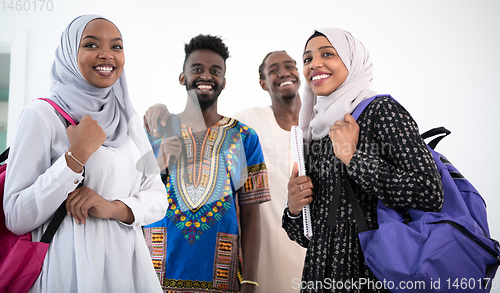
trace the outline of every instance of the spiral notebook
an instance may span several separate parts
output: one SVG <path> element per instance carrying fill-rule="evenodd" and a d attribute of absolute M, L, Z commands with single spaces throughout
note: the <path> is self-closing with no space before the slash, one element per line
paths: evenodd
<path fill-rule="evenodd" d="M 306 175 L 305 168 L 305 164 L 303 146 L 303 134 L 301 129 L 296 126 L 292 126 L 291 131 L 291 148 L 294 159 L 294 161 L 298 163 L 298 176 Z M 312 233 L 312 227 L 311 222 L 310 209 L 309 204 L 303 207 L 302 213 L 303 217 L 304 234 L 306 238 L 311 239 Z"/>

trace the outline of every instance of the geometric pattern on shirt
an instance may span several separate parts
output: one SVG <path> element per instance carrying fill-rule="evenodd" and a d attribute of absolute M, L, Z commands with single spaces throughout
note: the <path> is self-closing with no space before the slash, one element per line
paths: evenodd
<path fill-rule="evenodd" d="M 239 236 L 237 235 L 218 232 L 217 238 L 215 259 L 214 268 L 213 287 L 219 290 L 225 290 L 238 292 L 239 290 L 238 268 L 239 260 Z"/>
<path fill-rule="evenodd" d="M 191 245 L 196 243 L 204 233 L 203 232 L 209 229 L 217 222 L 222 219 L 225 214 L 232 208 L 233 200 L 232 192 L 229 190 L 225 190 L 221 198 L 214 202 L 202 206 L 194 213 L 189 210 L 184 210 L 179 207 L 178 196 L 176 196 L 175 190 L 171 188 L 170 175 L 167 179 L 166 187 L 168 192 L 168 199 L 169 207 L 167 211 L 166 216 L 177 228 L 181 229 L 185 240 Z M 225 181 L 231 181 L 228 177 Z"/>
<path fill-rule="evenodd" d="M 181 200 L 193 214 L 195 213 L 212 198 L 214 192 L 228 186 L 225 180 L 219 180 L 227 173 L 226 166 L 221 166 L 224 162 L 223 158 L 219 157 L 226 155 L 224 150 L 222 149 L 227 131 L 234 127 L 237 121 L 230 118 L 225 117 L 208 129 L 200 146 L 196 142 L 196 138 L 191 128 L 182 125 L 181 131 L 184 142 L 186 154 L 186 160 L 181 156 L 176 165 L 177 174 L 183 174 L 184 168 L 187 168 L 187 180 L 182 176 L 176 180 L 176 189 Z M 241 152 L 241 143 L 237 143 L 236 146 Z"/>
<path fill-rule="evenodd" d="M 213 286 L 213 282 L 208 281 L 186 280 L 164 279 L 162 283 L 162 288 L 164 293 L 175 293 L 179 292 L 186 293 L 191 293 L 212 292 L 219 292 L 214 290 Z"/>
<path fill-rule="evenodd" d="M 250 172 L 246 181 L 240 193 L 239 198 L 239 204 L 243 205 L 255 203 L 259 199 L 270 197 L 269 192 L 269 188 L 267 172 L 265 163 L 261 163 L 261 164 L 249 167 L 249 169 L 252 168 L 252 172 Z"/>
<path fill-rule="evenodd" d="M 244 155 L 242 139 L 247 133 L 248 127 L 235 127 L 238 121 L 225 117 L 212 127 L 208 129 L 201 144 L 196 142 L 196 138 L 191 129 L 183 124 L 181 129 L 186 151 L 186 159 L 180 157 L 166 181 L 166 187 L 168 195 L 169 208 L 166 215 L 182 233 L 185 240 L 191 245 L 195 244 L 203 234 L 222 218 L 234 205 L 234 187 L 231 174 L 235 171 L 234 167 Z M 182 170 L 187 166 L 187 178 Z M 247 201 L 256 197 L 248 196 Z"/>
<path fill-rule="evenodd" d="M 154 268 L 160 282 L 163 283 L 164 275 L 164 269 L 166 257 L 166 239 L 167 227 L 155 227 L 153 228 L 143 228 L 143 231 L 146 243 L 149 248 Z"/>
<path fill-rule="evenodd" d="M 166 280 L 164 270 L 166 255 L 166 251 L 167 227 L 155 227 L 153 228 L 143 228 L 146 243 L 149 248 L 155 270 L 164 293 L 177 292 L 189 293 L 212 292 L 237 292 L 237 290 L 230 290 L 224 289 L 224 284 L 218 288 L 214 287 L 214 281 L 181 280 L 167 279 Z M 218 250 L 222 250 L 218 261 L 216 257 L 216 264 L 219 262 L 222 266 L 227 265 L 224 259 L 224 255 L 235 258 L 232 254 L 227 253 L 227 247 L 234 247 L 234 245 L 238 245 L 238 235 L 233 235 L 233 238 L 229 233 L 218 237 L 222 239 L 218 242 L 217 246 L 222 246 Z M 238 259 L 234 259 L 235 265 L 236 268 L 239 262 Z M 224 281 L 228 284 L 228 279 Z"/>

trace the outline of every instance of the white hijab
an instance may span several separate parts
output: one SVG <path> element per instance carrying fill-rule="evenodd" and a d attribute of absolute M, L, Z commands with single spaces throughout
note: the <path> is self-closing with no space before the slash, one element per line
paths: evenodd
<path fill-rule="evenodd" d="M 112 86 L 107 88 L 98 88 L 88 83 L 79 70 L 77 58 L 81 38 L 86 25 L 91 21 L 98 18 L 107 20 L 106 18 L 96 15 L 83 15 L 73 20 L 67 27 L 62 34 L 60 44 L 56 50 L 55 59 L 51 71 L 51 78 L 52 84 L 50 90 L 50 99 L 60 106 L 63 109 L 78 123 L 82 119 L 84 115 L 89 114 L 103 129 L 107 136 L 106 140 L 102 145 L 113 147 L 119 147 L 128 135 L 128 121 L 136 113 L 129 99 L 127 84 L 124 72 Z"/>
<path fill-rule="evenodd" d="M 348 75 L 345 81 L 332 93 L 328 96 L 323 97 L 315 95 L 306 83 L 302 99 L 302 106 L 299 117 L 299 126 L 303 130 L 305 142 L 308 144 L 313 140 L 319 140 L 328 135 L 330 126 L 332 126 L 336 120 L 344 120 L 344 115 L 348 113 L 350 114 L 362 100 L 377 95 L 370 88 L 373 82 L 372 62 L 369 57 L 369 53 L 362 44 L 348 32 L 344 30 L 335 28 L 326 28 L 313 31 L 312 36 L 316 31 L 325 35 L 331 44 L 336 50 L 348 71 Z"/>

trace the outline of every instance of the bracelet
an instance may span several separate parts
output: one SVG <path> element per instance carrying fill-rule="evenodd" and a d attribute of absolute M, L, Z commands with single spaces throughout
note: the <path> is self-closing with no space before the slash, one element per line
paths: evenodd
<path fill-rule="evenodd" d="M 257 287 L 258 287 L 258 283 L 254 281 L 247 280 L 243 280 L 242 282 L 241 280 L 241 284 L 248 284 L 253 285 Z"/>
<path fill-rule="evenodd" d="M 73 156 L 71 152 L 68 150 L 67 150 L 66 154 L 74 160 L 83 167 L 84 167 L 84 164 L 83 164 Z"/>
<path fill-rule="evenodd" d="M 286 211 L 288 218 L 293 219 L 297 219 L 301 217 L 302 215 L 302 211 L 299 215 L 295 216 L 294 217 L 291 213 L 290 215 L 289 209 L 287 206 Z"/>

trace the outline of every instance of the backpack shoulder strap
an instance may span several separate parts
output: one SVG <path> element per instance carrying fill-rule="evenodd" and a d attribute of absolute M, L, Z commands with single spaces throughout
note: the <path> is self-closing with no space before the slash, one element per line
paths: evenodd
<path fill-rule="evenodd" d="M 71 124 L 76 126 L 77 124 L 72 117 L 68 114 L 54 102 L 52 100 L 45 98 L 39 98 L 39 100 L 43 100 L 48 102 L 50 104 Z M 7 160 L 10 149 L 11 148 L 7 148 L 5 151 L 0 154 L 0 163 L 2 163 L 6 161 Z"/>
<path fill-rule="evenodd" d="M 66 204 L 66 200 L 64 200 L 61 204 L 56 211 L 47 228 L 44 232 L 40 240 L 40 242 L 50 244 L 50 243 L 58 229 L 60 225 L 64 219 L 67 213 Z M 82 180 L 77 187 L 78 188 L 82 186 L 83 186 L 83 184 L 84 180 Z M 83 175 L 84 177 L 85 175 L 85 170 L 84 168 Z"/>
<path fill-rule="evenodd" d="M 55 109 L 59 113 L 70 123 L 75 126 L 77 125 L 77 124 L 74 119 L 61 108 L 54 102 L 52 100 L 45 98 L 38 98 L 41 100 L 47 101 L 48 103 L 52 105 Z"/>
<path fill-rule="evenodd" d="M 66 201 L 64 201 L 59 207 L 56 211 L 54 215 L 42 237 L 40 241 L 45 243 L 50 244 L 51 241 L 63 220 L 66 214 Z M 44 98 L 40 98 L 38 99 L 46 101 L 55 108 L 55 110 L 65 118 L 71 124 L 76 126 L 77 124 L 74 119 L 54 102 L 52 100 Z M 83 185 L 83 180 L 81 181 L 77 188 Z"/>
<path fill-rule="evenodd" d="M 442 139 L 452 133 L 450 131 L 444 127 L 438 127 L 427 131 L 425 133 L 421 134 L 422 138 L 425 139 L 437 136 L 433 140 L 428 143 L 428 146 L 433 150 L 434 150 L 436 146 Z"/>
<path fill-rule="evenodd" d="M 434 150 L 437 144 L 445 137 L 451 133 L 449 130 L 443 127 L 438 127 L 427 131 L 421 134 L 422 138 L 425 139 L 433 137 L 437 137 L 428 143 L 429 147 Z M 358 105 L 351 115 L 357 120 L 361 114 L 370 103 L 377 98 L 382 97 L 388 97 L 397 102 L 392 96 L 388 95 L 377 95 L 364 100 Z"/>
<path fill-rule="evenodd" d="M 361 114 L 370 103 L 374 100 L 381 97 L 388 97 L 394 100 L 396 100 L 391 96 L 386 94 L 384 95 L 378 95 L 368 98 L 364 100 L 360 103 L 358 105 L 352 113 L 351 115 L 353 116 L 355 120 L 357 120 Z"/>
<path fill-rule="evenodd" d="M 7 160 L 10 148 L 7 148 L 0 156 L 0 164 L 6 161 Z"/>

